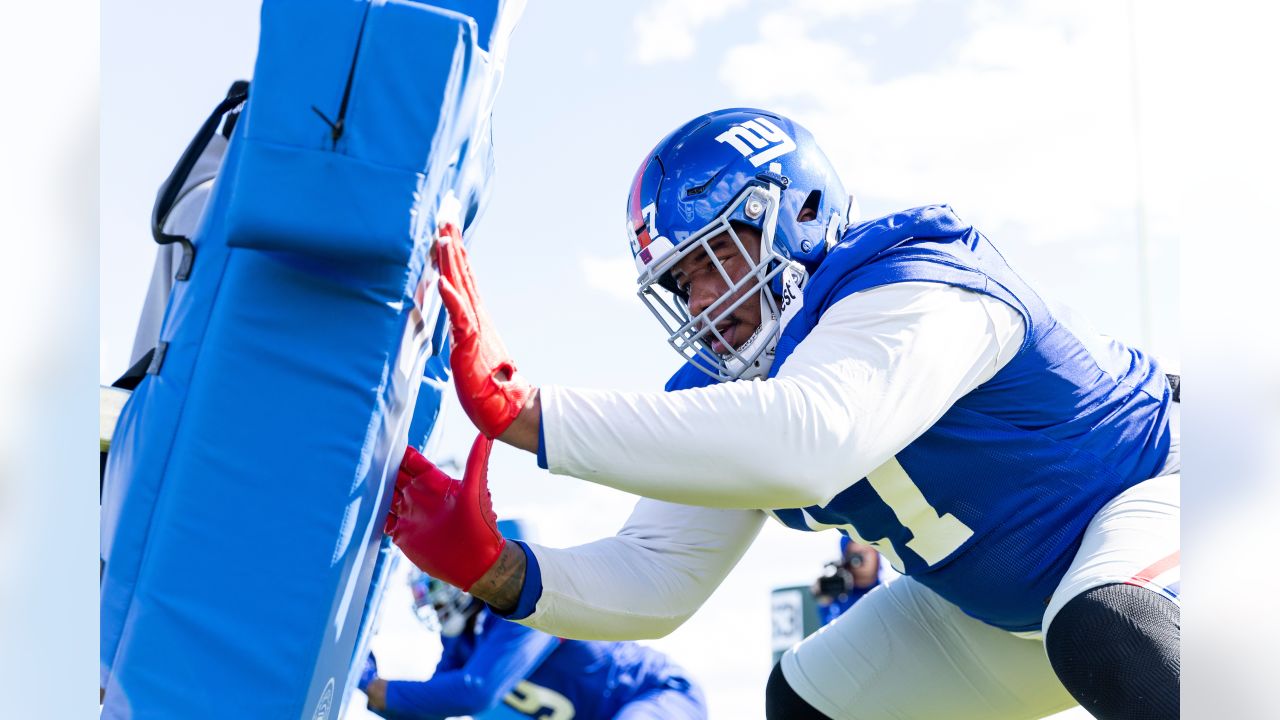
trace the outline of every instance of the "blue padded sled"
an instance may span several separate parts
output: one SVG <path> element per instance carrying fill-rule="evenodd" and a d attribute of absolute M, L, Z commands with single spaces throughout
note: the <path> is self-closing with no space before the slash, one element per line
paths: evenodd
<path fill-rule="evenodd" d="M 202 225 L 195 234 L 193 271 L 171 292 L 154 364 L 123 410 L 108 461 L 102 513 L 101 660 L 105 718 L 336 718 L 350 688 L 352 657 L 360 658 L 389 552 L 380 530 L 421 387 L 428 388 L 413 428 L 415 445 L 429 437 L 439 406 L 443 330 L 426 249 L 445 213 L 469 225 L 483 203 L 491 162 L 489 115 L 500 77 L 506 41 L 523 2 L 491 0 L 437 6 L 401 0 L 265 0 L 251 95 L 235 128 Z M 433 377 L 423 385 L 424 367 L 434 354 Z"/>

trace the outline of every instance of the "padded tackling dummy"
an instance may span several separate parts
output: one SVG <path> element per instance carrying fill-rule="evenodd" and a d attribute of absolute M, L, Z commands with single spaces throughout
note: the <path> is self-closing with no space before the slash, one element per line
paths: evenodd
<path fill-rule="evenodd" d="M 428 357 L 439 352 L 439 305 L 426 252 L 438 225 L 451 215 L 466 228 L 479 212 L 491 166 L 489 119 L 510 31 L 524 4 L 519 0 L 480 0 L 437 7 L 403 0 L 265 0 L 251 96 L 237 123 L 203 221 L 194 236 L 195 256 L 190 278 L 175 284 L 166 309 L 154 364 L 123 410 L 108 461 L 102 512 L 101 662 L 105 718 L 337 718 L 349 685 L 349 670 L 367 614 L 374 566 L 387 549 L 380 532 Z"/>

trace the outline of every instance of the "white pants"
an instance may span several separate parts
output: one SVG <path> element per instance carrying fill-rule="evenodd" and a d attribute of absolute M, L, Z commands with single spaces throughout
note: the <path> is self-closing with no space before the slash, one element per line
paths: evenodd
<path fill-rule="evenodd" d="M 870 592 L 842 616 L 782 655 L 782 670 L 790 686 L 813 707 L 837 720 L 941 719 L 1008 720 L 1045 717 L 1076 704 L 1052 671 L 1040 634 L 1013 634 L 976 620 L 913 579 L 905 577 Z M 1082 545 L 1047 607 L 1043 626 L 1045 630 L 1065 603 L 1087 589 L 1117 582 L 1142 586 L 1178 601 L 1180 478 L 1176 453 L 1172 451 L 1165 475 L 1142 482 L 1113 499 L 1098 512 L 1086 530 Z"/>

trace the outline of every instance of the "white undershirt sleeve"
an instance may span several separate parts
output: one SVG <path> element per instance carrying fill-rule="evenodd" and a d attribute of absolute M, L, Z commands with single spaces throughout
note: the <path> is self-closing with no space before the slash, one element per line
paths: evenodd
<path fill-rule="evenodd" d="M 537 559 L 542 577 L 542 594 L 532 615 L 517 622 L 563 637 L 583 639 L 637 639 L 662 637 L 677 628 L 705 602 L 743 555 L 762 527 L 765 515 L 760 511 L 701 508 L 642 499 L 618 535 L 573 548 L 555 549 L 527 543 Z"/>
<path fill-rule="evenodd" d="M 544 446 L 550 470 L 659 500 L 718 508 L 776 508 L 821 505 L 890 458 L 931 426 L 958 399 L 992 377 L 1019 350 L 1025 332 L 1021 316 L 1002 302 L 975 292 L 936 283 L 912 282 L 886 285 L 849 295 L 825 312 L 812 332 L 800 343 L 773 379 L 725 383 L 678 392 L 630 393 L 547 387 L 541 389 Z"/>

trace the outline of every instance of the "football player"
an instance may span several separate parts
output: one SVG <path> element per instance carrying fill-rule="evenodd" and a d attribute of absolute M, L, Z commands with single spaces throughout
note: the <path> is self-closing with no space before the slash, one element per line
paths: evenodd
<path fill-rule="evenodd" d="M 685 360 L 662 392 L 630 393 L 535 385 L 517 370 L 485 312 L 456 230 L 444 228 L 434 250 L 452 331 L 452 366 L 461 403 L 482 434 L 536 454 L 541 467 L 643 496 L 618 536 L 568 550 L 504 541 L 489 525 L 482 461 L 457 487 L 476 489 L 443 503 L 444 481 L 402 483 L 390 523 L 396 541 L 419 566 L 470 591 L 516 622 L 571 637 L 636 638 L 667 634 L 697 610 L 737 562 L 768 517 L 800 531 L 834 529 L 875 548 L 904 578 L 866 597 L 829 626 L 785 653 L 766 685 L 769 718 L 1027 718 L 1048 715 L 1079 702 L 1100 718 L 1176 717 L 1179 705 L 1179 384 L 1151 355 L 1105 336 L 1042 296 L 1013 270 L 992 242 L 946 205 L 924 206 L 860 223 L 832 165 L 804 127 L 776 113 L 738 108 L 707 113 L 676 129 L 644 157 L 630 190 L 626 220 L 642 298 L 667 329 L 669 343 Z M 433 534 L 446 527 L 468 538 L 465 552 L 442 554 Z M 410 452 L 410 476 L 426 473 Z"/>
<path fill-rule="evenodd" d="M 378 677 L 375 658 L 371 653 L 358 686 L 368 697 L 368 708 L 385 717 L 404 720 L 484 714 L 501 705 L 520 716 L 552 720 L 705 720 L 707 712 L 701 691 L 681 669 L 660 652 L 629 642 L 588 642 L 563 639 L 507 621 L 489 611 L 471 595 L 418 571 L 409 576 L 418 618 L 441 634 L 442 654 L 433 676 L 425 681 L 391 681 Z"/>

